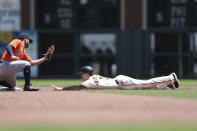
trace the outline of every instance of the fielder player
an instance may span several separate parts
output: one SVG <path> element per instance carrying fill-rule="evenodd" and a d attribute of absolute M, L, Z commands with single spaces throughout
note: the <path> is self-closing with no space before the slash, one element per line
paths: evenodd
<path fill-rule="evenodd" d="M 24 86 L 24 91 L 37 91 L 40 89 L 32 87 L 32 85 L 30 82 L 31 66 L 34 66 L 39 65 L 46 61 L 48 61 L 49 56 L 47 55 L 41 58 L 36 60 L 32 60 L 30 56 L 28 54 L 25 49 L 29 47 L 29 44 L 33 42 L 33 40 L 29 38 L 29 36 L 30 35 L 22 33 L 24 34 L 20 34 L 18 39 L 13 39 L 7 46 L 7 50 L 2 56 L 0 63 L 0 78 L 3 80 L 0 80 L 0 85 L 4 86 L 5 87 L 0 89 L 8 91 L 6 90 L 18 91 L 22 89 L 16 87 L 16 73 L 23 72 L 24 74 L 25 83 Z"/>
<path fill-rule="evenodd" d="M 67 87 L 58 87 L 54 85 L 52 85 L 53 89 L 58 91 L 65 90 L 71 90 L 90 89 L 119 89 L 123 90 L 142 89 L 164 89 L 169 88 L 174 89 L 179 87 L 179 82 L 177 77 L 175 73 L 173 73 L 167 76 L 159 77 L 147 80 L 140 80 L 129 77 L 128 76 L 120 75 L 114 78 L 108 78 L 98 75 L 93 75 L 93 68 L 90 66 L 82 66 L 84 67 L 81 67 L 79 74 L 80 73 L 82 80 L 84 80 L 84 82 L 83 82 L 79 85 Z"/>

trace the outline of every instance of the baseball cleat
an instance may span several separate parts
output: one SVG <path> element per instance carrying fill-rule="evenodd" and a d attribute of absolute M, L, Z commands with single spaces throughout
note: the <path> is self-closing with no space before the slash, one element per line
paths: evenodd
<path fill-rule="evenodd" d="M 176 88 L 179 88 L 179 81 L 176 74 L 174 73 L 172 73 L 172 74 L 174 78 L 174 83 L 173 83 Z"/>
<path fill-rule="evenodd" d="M 169 84 L 166 86 L 172 89 L 175 89 L 176 88 L 174 84 L 172 83 L 170 84 Z"/>
<path fill-rule="evenodd" d="M 35 88 L 31 86 L 33 85 L 31 84 L 27 86 L 24 86 L 23 90 L 26 91 L 39 91 L 39 88 Z"/>

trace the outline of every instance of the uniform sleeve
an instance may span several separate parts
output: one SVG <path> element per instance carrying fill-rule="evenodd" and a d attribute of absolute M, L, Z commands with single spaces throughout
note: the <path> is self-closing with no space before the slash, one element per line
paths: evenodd
<path fill-rule="evenodd" d="M 19 40 L 14 40 L 10 42 L 9 45 L 10 45 L 15 48 L 20 44 L 21 44 Z"/>
<path fill-rule="evenodd" d="M 25 49 L 24 52 L 23 60 L 30 61 L 28 62 L 32 61 L 32 58 L 30 57 L 26 51 Z"/>
<path fill-rule="evenodd" d="M 81 84 L 81 85 L 86 87 L 89 88 L 97 88 L 98 86 L 97 82 L 96 84 L 93 78 L 93 76 L 91 77 L 87 80 L 82 83 Z"/>
<path fill-rule="evenodd" d="M 13 55 L 14 55 L 12 49 L 12 47 L 9 43 L 6 47 L 7 51 L 11 58 Z"/>

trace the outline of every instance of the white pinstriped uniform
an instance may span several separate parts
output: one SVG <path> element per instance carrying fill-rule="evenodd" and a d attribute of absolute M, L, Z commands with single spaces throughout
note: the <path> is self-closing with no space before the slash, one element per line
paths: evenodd
<path fill-rule="evenodd" d="M 153 89 L 151 88 L 160 89 L 164 89 L 168 84 L 172 84 L 174 79 L 173 75 L 171 74 L 167 76 L 165 76 L 154 78 L 147 80 L 141 80 L 132 78 L 127 76 L 121 75 L 118 76 L 114 78 L 109 78 L 103 77 L 99 75 L 95 75 L 91 76 L 88 80 L 84 81 L 81 85 L 82 85 L 88 88 L 105 89 L 123 89 L 127 90 L 138 89 Z"/>

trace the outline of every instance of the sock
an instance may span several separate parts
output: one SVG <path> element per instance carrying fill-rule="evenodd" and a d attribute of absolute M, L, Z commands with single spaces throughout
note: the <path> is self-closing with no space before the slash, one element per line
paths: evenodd
<path fill-rule="evenodd" d="M 30 80 L 31 70 L 31 66 L 29 65 L 25 67 L 24 70 L 24 74 L 25 82 L 25 86 L 29 86 L 30 84 Z"/>

